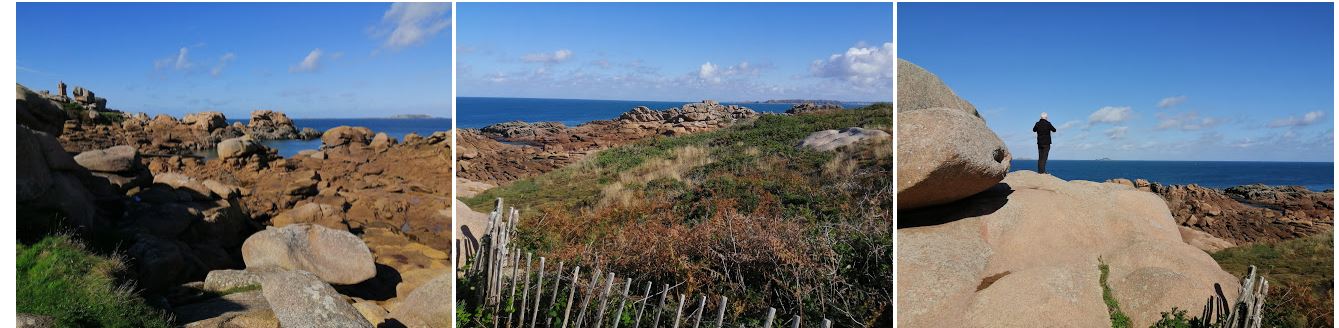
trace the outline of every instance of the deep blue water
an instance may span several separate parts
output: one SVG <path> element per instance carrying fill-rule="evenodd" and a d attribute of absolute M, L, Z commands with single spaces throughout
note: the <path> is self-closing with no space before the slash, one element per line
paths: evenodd
<path fill-rule="evenodd" d="M 1133 161 L 1111 160 L 1047 160 L 1047 172 L 1065 180 L 1085 180 L 1101 182 L 1113 178 L 1144 179 L 1165 184 L 1192 184 L 1213 188 L 1224 188 L 1255 183 L 1277 186 L 1287 186 L 1300 185 L 1314 191 L 1333 189 L 1334 171 L 1332 162 L 1252 162 L 1230 161 Z M 1037 171 L 1036 160 L 1012 160 L 1010 171 L 1026 170 Z"/>
<path fill-rule="evenodd" d="M 560 122 L 568 126 L 575 126 L 589 121 L 615 119 L 622 113 L 639 106 L 644 106 L 656 110 L 663 110 L 698 101 L 670 101 L 591 100 L 577 99 L 514 98 L 479 97 L 458 97 L 456 116 L 459 128 L 478 128 L 497 123 L 519 120 L 529 122 L 540 122 L 549 121 Z M 726 105 L 740 105 L 761 112 L 784 112 L 790 108 L 791 104 L 738 103 L 721 102 Z"/>
<path fill-rule="evenodd" d="M 405 135 L 412 132 L 426 137 L 436 131 L 449 131 L 451 127 L 451 120 L 443 118 L 419 119 L 356 118 L 348 118 L 342 119 L 336 118 L 334 119 L 293 119 L 295 126 L 299 129 L 310 127 L 323 132 L 328 129 L 344 125 L 366 127 L 375 132 L 383 132 L 402 141 Z M 321 142 L 319 138 L 310 140 L 268 140 L 261 143 L 277 150 L 282 157 L 290 157 L 303 150 L 320 148 Z M 250 120 L 229 120 L 229 125 L 233 122 L 240 122 L 245 125 Z"/>

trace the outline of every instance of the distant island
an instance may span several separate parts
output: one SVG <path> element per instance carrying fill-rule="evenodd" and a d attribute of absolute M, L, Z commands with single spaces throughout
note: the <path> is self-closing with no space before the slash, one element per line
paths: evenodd
<path fill-rule="evenodd" d="M 1102 157 L 1104 158 L 1095 159 L 1098 161 L 1108 161 L 1112 160 L 1111 158 L 1107 157 Z"/>
<path fill-rule="evenodd" d="M 774 100 L 752 101 L 746 101 L 740 103 L 749 103 L 772 104 L 800 104 L 804 103 L 821 104 L 835 104 L 840 105 L 845 102 L 834 100 L 821 100 L 817 99 L 813 100 L 809 99 L 772 99 Z"/>
<path fill-rule="evenodd" d="M 388 118 L 395 119 L 427 119 L 436 118 L 431 115 L 425 114 L 396 114 L 388 117 Z"/>

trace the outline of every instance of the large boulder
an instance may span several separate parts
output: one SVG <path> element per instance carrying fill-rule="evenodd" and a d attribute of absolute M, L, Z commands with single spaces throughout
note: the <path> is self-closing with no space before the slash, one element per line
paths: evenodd
<path fill-rule="evenodd" d="M 218 157 L 222 159 L 237 158 L 244 158 L 257 153 L 263 150 L 264 146 L 247 136 L 234 138 L 224 140 L 218 143 L 217 148 Z"/>
<path fill-rule="evenodd" d="M 934 108 L 898 114 L 897 168 L 898 172 L 898 209 L 909 209 L 952 202 L 985 190 L 1002 180 L 1009 169 L 1011 156 L 1004 143 L 986 125 L 983 121 L 961 110 L 946 108 Z"/>
<path fill-rule="evenodd" d="M 835 150 L 841 147 L 847 146 L 868 140 L 877 140 L 891 138 L 891 135 L 881 130 L 851 127 L 838 130 L 826 130 L 815 132 L 806 137 L 801 143 L 800 147 L 806 147 L 821 151 L 830 151 Z"/>
<path fill-rule="evenodd" d="M 452 302 L 454 293 L 450 285 L 453 274 L 443 274 L 410 292 L 391 312 L 391 317 L 410 328 L 444 328 L 451 327 L 450 313 L 454 308 Z"/>
<path fill-rule="evenodd" d="M 332 287 L 324 282 L 314 274 L 298 270 L 269 270 L 260 274 L 262 293 L 282 327 L 373 327 L 350 303 Z"/>
<path fill-rule="evenodd" d="M 102 182 L 104 190 L 97 188 L 91 174 L 74 160 L 51 135 L 19 125 L 17 129 L 16 150 L 16 167 L 18 218 L 20 222 L 46 225 L 42 221 L 55 217 L 63 218 L 63 225 L 96 231 L 107 227 L 111 224 L 98 213 L 97 203 L 104 191 L 114 191 L 109 183 Z"/>
<path fill-rule="evenodd" d="M 140 166 L 138 151 L 134 146 L 122 145 L 104 149 L 86 151 L 74 156 L 74 160 L 84 167 L 92 171 L 113 173 L 124 172 L 129 172 Z"/>
<path fill-rule="evenodd" d="M 971 103 L 959 97 L 934 74 L 910 62 L 899 58 L 897 72 L 897 101 L 896 105 L 898 113 L 941 107 L 958 109 L 979 118 L 980 115 Z"/>
<path fill-rule="evenodd" d="M 355 284 L 376 276 L 376 269 L 371 252 L 361 239 L 346 231 L 331 229 L 318 225 L 303 223 L 289 225 L 282 227 L 271 227 L 252 235 L 242 244 L 242 255 L 247 268 L 277 267 L 312 272 L 326 282 L 344 285 Z"/>
<path fill-rule="evenodd" d="M 1110 269 L 1107 283 L 1120 306 L 1137 327 L 1147 327 L 1172 308 L 1200 310 L 1217 283 L 1233 299 L 1239 286 L 1238 279 L 1223 270 L 1207 253 L 1185 242 L 1165 203 L 1156 195 L 1113 183 L 1067 181 L 1029 171 L 1010 172 L 999 186 L 949 206 L 900 211 L 897 235 L 898 325 L 906 327 L 1036 327 L 1038 318 L 1046 318 L 1049 327 L 1107 327 L 1110 323 L 1100 281 L 1102 263 Z"/>
<path fill-rule="evenodd" d="M 43 132 L 53 136 L 60 136 L 63 130 L 64 123 L 69 117 L 58 102 L 44 97 L 20 84 L 16 84 L 17 116 L 18 123 L 31 129 Z"/>
<path fill-rule="evenodd" d="M 183 124 L 189 125 L 196 130 L 208 132 L 228 126 L 226 118 L 222 112 L 203 112 L 188 114 L 182 117 L 181 122 Z"/>
<path fill-rule="evenodd" d="M 208 200 L 212 198 L 213 192 L 209 187 L 205 186 L 202 182 L 191 177 L 183 174 L 172 172 L 166 172 L 155 175 L 152 182 L 170 187 L 180 192 L 186 192 L 188 195 L 197 200 Z"/>
<path fill-rule="evenodd" d="M 348 226 L 345 222 L 344 214 L 343 210 L 331 205 L 319 203 L 307 203 L 280 213 L 271 219 L 271 224 L 276 227 L 282 227 L 293 224 L 304 223 L 316 224 L 333 229 L 342 230 L 347 230 Z"/>
<path fill-rule="evenodd" d="M 326 131 L 321 137 L 323 148 L 331 148 L 349 145 L 366 145 L 374 138 L 374 133 L 369 129 L 365 127 L 361 127 L 339 126 Z"/>

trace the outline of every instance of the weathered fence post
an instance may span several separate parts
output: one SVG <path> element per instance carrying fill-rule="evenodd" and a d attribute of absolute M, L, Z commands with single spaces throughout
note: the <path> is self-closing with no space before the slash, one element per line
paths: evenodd
<path fill-rule="evenodd" d="M 831 328 L 832 323 L 831 320 L 825 318 L 822 322 L 822 328 Z"/>
<path fill-rule="evenodd" d="M 799 328 L 801 324 L 800 323 L 801 317 L 798 315 L 794 315 L 793 318 L 791 328 Z"/>
<path fill-rule="evenodd" d="M 642 316 L 649 301 L 650 294 L 652 282 L 648 280 L 645 285 L 644 291 L 644 296 L 641 300 L 641 305 L 638 310 L 635 317 L 634 324 L 633 328 L 640 328 L 640 323 Z"/>
<path fill-rule="evenodd" d="M 546 261 L 545 257 L 541 256 L 537 276 L 536 291 L 534 307 L 531 317 L 531 323 L 530 327 L 532 328 L 536 327 L 538 320 L 538 311 L 540 303 L 541 303 L 543 287 L 544 272 Z"/>
<path fill-rule="evenodd" d="M 721 296 L 721 298 L 717 316 L 715 328 L 724 328 L 723 324 L 723 320 L 725 315 L 727 302 L 728 302 L 728 298 L 725 296 Z"/>
<path fill-rule="evenodd" d="M 532 252 L 526 252 L 527 265 L 522 275 L 524 280 L 522 292 L 523 297 L 521 305 L 519 308 L 519 313 L 517 327 L 524 327 L 528 306 L 528 302 L 530 286 L 530 272 L 532 265 Z"/>
<path fill-rule="evenodd" d="M 618 328 L 621 322 L 621 315 L 624 311 L 624 307 L 629 296 L 630 286 L 635 282 L 631 279 L 625 279 L 625 288 L 623 292 L 619 303 L 617 312 L 614 317 L 612 328 Z"/>
<path fill-rule="evenodd" d="M 601 277 L 601 269 L 597 268 L 592 276 L 591 281 L 587 286 L 587 291 L 582 301 L 580 310 L 576 321 L 574 327 L 578 328 L 583 325 L 587 311 L 586 311 L 591 301 L 598 290 L 597 286 Z"/>
<path fill-rule="evenodd" d="M 656 313 L 652 328 L 658 328 L 660 323 L 660 318 L 662 310 L 663 309 L 669 285 L 665 283 L 660 297 L 659 305 L 655 309 Z"/>
<path fill-rule="evenodd" d="M 706 295 L 700 296 L 697 308 L 695 312 L 696 316 L 693 326 L 694 328 L 698 328 L 700 324 L 703 315 L 705 303 Z"/>
<path fill-rule="evenodd" d="M 677 304 L 675 315 L 672 328 L 678 328 L 680 320 L 682 313 L 683 306 L 685 302 L 685 294 L 679 294 L 679 300 Z"/>
<path fill-rule="evenodd" d="M 596 321 L 595 328 L 599 328 L 602 327 L 603 320 L 605 316 L 605 312 L 607 304 L 608 296 L 611 291 L 612 285 L 616 276 L 614 272 L 609 272 L 606 280 L 604 289 L 600 297 L 599 307 L 595 313 Z"/>
<path fill-rule="evenodd" d="M 571 291 L 570 289 L 569 297 L 566 304 L 563 317 L 563 321 L 561 327 L 567 327 L 571 309 L 575 296 L 577 287 L 577 281 L 579 277 L 580 266 L 574 267 L 574 272 L 572 276 Z"/>
<path fill-rule="evenodd" d="M 763 328 L 771 328 L 775 315 L 777 309 L 769 307 L 765 321 L 764 320 Z"/>

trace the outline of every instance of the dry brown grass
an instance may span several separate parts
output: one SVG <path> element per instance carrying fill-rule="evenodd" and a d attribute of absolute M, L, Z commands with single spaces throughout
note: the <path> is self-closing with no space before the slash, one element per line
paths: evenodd
<path fill-rule="evenodd" d="M 650 160 L 630 170 L 620 173 L 617 182 L 606 185 L 601 191 L 602 196 L 598 206 L 604 207 L 614 204 L 628 206 L 639 193 L 635 190 L 628 190 L 629 187 L 645 186 L 648 182 L 659 179 L 668 179 L 692 184 L 690 180 L 685 179 L 685 175 L 691 170 L 708 164 L 712 162 L 709 152 L 703 147 L 695 146 L 684 146 L 672 150 L 670 157 Z"/>

